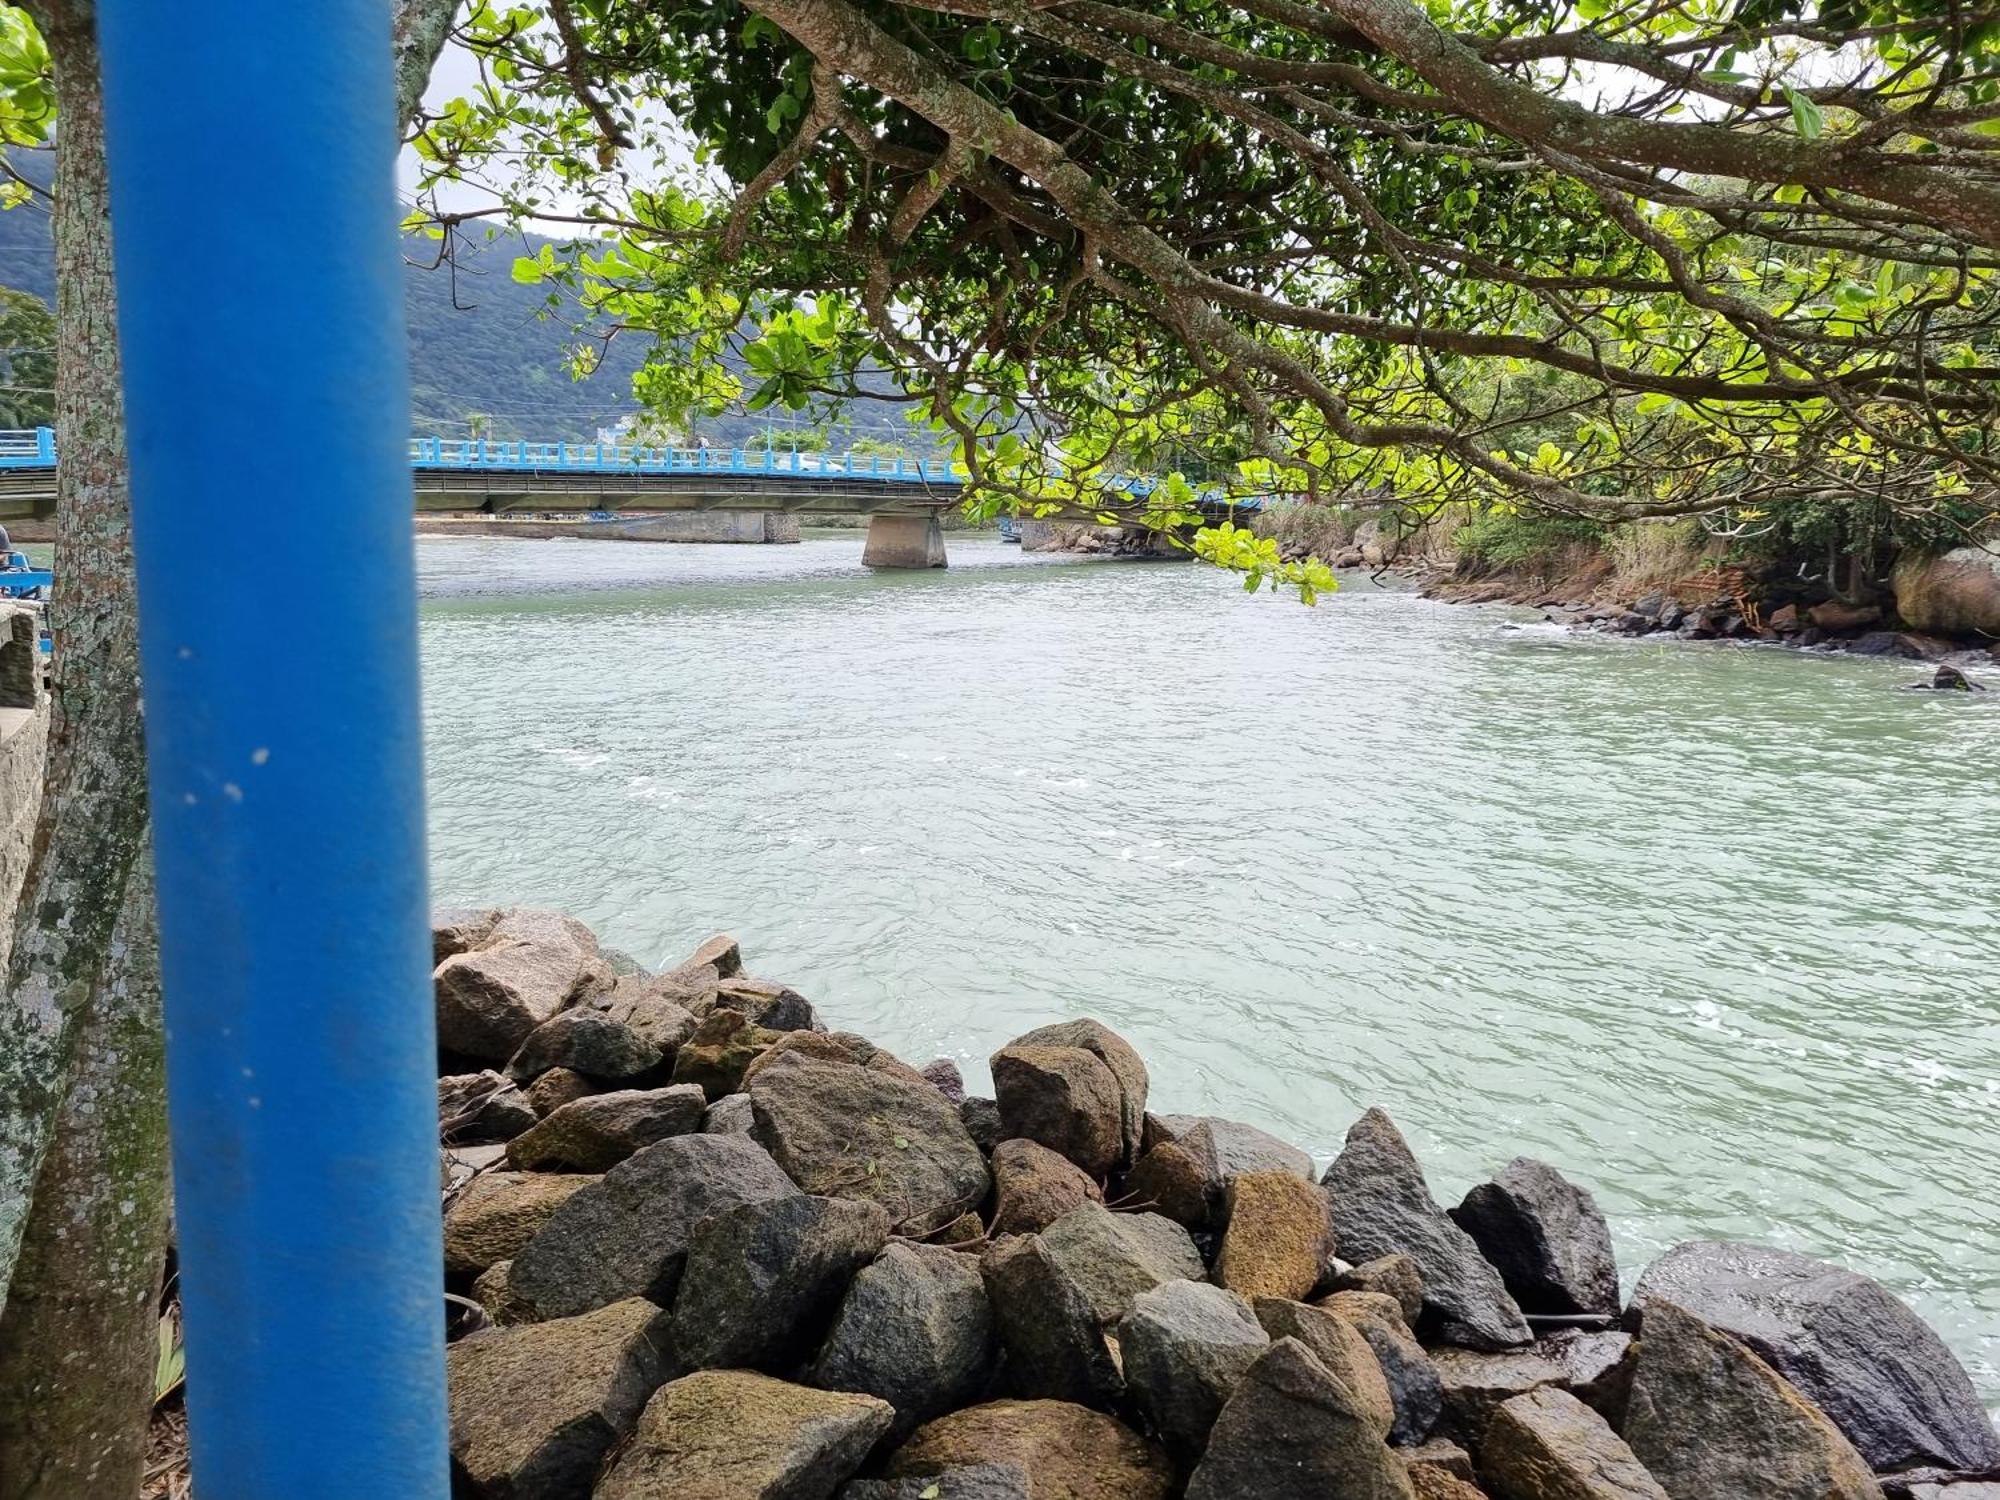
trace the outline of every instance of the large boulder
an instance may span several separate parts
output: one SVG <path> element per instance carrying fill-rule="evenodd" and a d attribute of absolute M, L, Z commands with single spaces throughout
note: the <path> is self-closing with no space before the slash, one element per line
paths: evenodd
<path fill-rule="evenodd" d="M 511 1291 L 545 1318 L 571 1315 L 627 1297 L 646 1296 L 664 1305 L 673 1300 L 694 1228 L 708 1216 L 742 1204 L 798 1195 L 799 1190 L 760 1147 L 742 1135 L 697 1135 L 676 1137 L 642 1149 L 566 1200 L 515 1257 L 510 1272 Z"/>
<path fill-rule="evenodd" d="M 875 1068 L 799 1055 L 786 1057 L 759 1071 L 748 1085 L 754 1114 L 752 1134 L 801 1188 L 810 1193 L 870 1199 L 887 1209 L 895 1232 L 915 1237 L 940 1228 L 983 1201 L 990 1185 L 987 1164 L 961 1122 L 957 1110 L 931 1085 Z"/>
<path fill-rule="evenodd" d="M 1396 1411 L 1392 1390 L 1372 1346 L 1352 1321 L 1325 1309 L 1277 1297 L 1259 1297 L 1254 1304 L 1256 1317 L 1271 1339 L 1294 1338 L 1304 1345 L 1351 1394 L 1385 1440 L 1394 1436 Z"/>
<path fill-rule="evenodd" d="M 712 1009 L 675 1052 L 672 1076 L 674 1083 L 699 1086 L 711 1102 L 743 1089 L 746 1070 L 784 1034 L 759 1028 L 738 1011 Z"/>
<path fill-rule="evenodd" d="M 1061 1155 L 1027 1138 L 1000 1141 L 991 1154 L 995 1204 L 990 1231 L 996 1236 L 1038 1233 L 1084 1202 L 1103 1202 L 1102 1190 L 1092 1178 Z"/>
<path fill-rule="evenodd" d="M 559 913 L 518 909 L 502 916 L 474 948 L 449 955 L 436 967 L 435 982 L 439 1047 L 449 1052 L 490 1062 L 506 1062 L 535 1028 L 562 1010 L 596 973 L 597 943 L 586 927 Z"/>
<path fill-rule="evenodd" d="M 1114 1406 L 1123 1395 L 1123 1380 L 1118 1359 L 1090 1299 L 1051 1257 L 1041 1236 L 1007 1237 L 989 1247 L 980 1260 L 980 1269 L 1005 1355 L 1010 1387 L 1020 1395 L 1083 1405 Z"/>
<path fill-rule="evenodd" d="M 870 1394 L 894 1406 L 899 1433 L 966 1403 L 981 1391 L 989 1374 L 995 1351 L 994 1319 L 977 1258 L 962 1252 L 898 1241 L 854 1277 L 809 1375 L 810 1383 L 829 1389 Z"/>
<path fill-rule="evenodd" d="M 1311 1182 L 1315 1173 L 1310 1155 L 1252 1126 L 1214 1117 L 1186 1116 L 1149 1116 L 1146 1137 L 1147 1149 L 1127 1177 L 1126 1198 L 1194 1228 L 1221 1223 L 1226 1216 L 1225 1192 L 1236 1177 L 1249 1172 L 1285 1172 Z"/>
<path fill-rule="evenodd" d="M 1244 1374 L 1214 1425 L 1208 1446 L 1187 1487 L 1185 1500 L 1300 1500 L 1307 1496 L 1337 1496 L 1341 1500 L 1415 1500 L 1403 1462 L 1387 1448 L 1372 1418 L 1349 1391 L 1295 1338 L 1278 1339 Z"/>
<path fill-rule="evenodd" d="M 1344 1291 L 1321 1300 L 1316 1307 L 1345 1321 L 1363 1338 L 1372 1351 L 1389 1392 L 1393 1414 L 1389 1437 L 1393 1445 L 1404 1446 L 1422 1442 L 1435 1428 L 1443 1409 L 1443 1385 L 1431 1358 L 1411 1332 L 1395 1299 L 1384 1293 Z"/>
<path fill-rule="evenodd" d="M 1344 1147 L 1323 1178 L 1342 1255 L 1354 1262 L 1402 1252 L 1415 1262 L 1423 1278 L 1426 1321 L 1441 1341 L 1479 1349 L 1504 1349 L 1528 1343 L 1532 1335 L 1521 1311 L 1475 1243 L 1432 1199 L 1420 1165 L 1387 1114 L 1372 1108 L 1348 1132 Z"/>
<path fill-rule="evenodd" d="M 1202 1282 L 1171 1281 L 1141 1294 L 1116 1329 L 1128 1394 L 1148 1425 L 1183 1462 L 1191 1462 L 1201 1454 L 1218 1413 L 1244 1374 L 1269 1345 L 1269 1337 L 1242 1296 Z"/>
<path fill-rule="evenodd" d="M 951 1413 L 921 1427 L 887 1462 L 888 1478 L 935 1477 L 979 1465 L 1012 1466 L 1027 1476 L 1029 1500 L 1166 1500 L 1173 1488 L 1173 1472 L 1164 1454 L 1113 1418 L 1068 1402 L 1038 1400 L 993 1402 Z"/>
<path fill-rule="evenodd" d="M 720 979 L 714 1004 L 716 1008 L 736 1011 L 757 1027 L 780 1032 L 821 1029 L 813 1007 L 800 993 L 780 983 L 739 975 Z"/>
<path fill-rule="evenodd" d="M 1505 1401 L 1494 1415 L 1480 1453 L 1480 1476 L 1505 1500 L 1670 1500 L 1667 1494 L 1598 1412 L 1556 1387 L 1544 1387 Z"/>
<path fill-rule="evenodd" d="M 1158 1215 L 1113 1213 L 1100 1204 L 1089 1203 L 1067 1213 L 1038 1237 L 1050 1258 L 1065 1278 L 1082 1291 L 1099 1325 L 1105 1328 L 1126 1314 L 1140 1293 L 1175 1279 L 1203 1280 L 1207 1269 L 1189 1234 L 1179 1225 Z"/>
<path fill-rule="evenodd" d="M 1513 1160 L 1492 1182 L 1473 1187 L 1450 1216 L 1472 1238 L 1524 1312 L 1540 1314 L 1617 1314 L 1621 1308 L 1619 1280 L 1607 1222 L 1591 1194 L 1546 1164 L 1524 1157 Z"/>
<path fill-rule="evenodd" d="M 1934 557 L 1906 552 L 1890 574 L 1898 612 L 1905 622 L 1916 629 L 1952 635 L 2000 635 L 2000 559 L 1986 546 L 1965 546 Z"/>
<path fill-rule="evenodd" d="M 1675 1500 L 1880 1500 L 1881 1490 L 1866 1461 L 1827 1416 L 1764 1360 L 1699 1316 L 1656 1294 L 1649 1302 L 1624 1435 L 1639 1460 Z"/>
<path fill-rule="evenodd" d="M 700 1090 L 685 1085 L 652 1090 L 625 1090 L 589 1095 L 561 1105 L 509 1143 L 509 1159 L 518 1167 L 530 1171 L 604 1172 L 647 1145 L 700 1130 L 706 1103 Z"/>
<path fill-rule="evenodd" d="M 630 1298 L 580 1316 L 481 1333 L 448 1346 L 450 1451 L 461 1485 L 481 1500 L 568 1500 L 586 1493 L 605 1454 L 623 1438 L 660 1380 L 665 1314 L 648 1301 Z"/>
<path fill-rule="evenodd" d="M 857 1470 L 889 1426 L 893 1416 L 888 1404 L 867 1396 L 822 1391 L 739 1370 L 710 1370 L 691 1374 L 662 1386 L 646 1405 L 630 1442 L 591 1494 L 593 1500 L 829 1500 L 837 1487 Z"/>
<path fill-rule="evenodd" d="M 1441 1383 L 1445 1424 L 1451 1434 L 1475 1449 L 1483 1439 L 1487 1424 L 1503 1401 L 1547 1386 L 1566 1390 L 1604 1413 L 1616 1426 L 1623 1412 L 1631 1376 L 1632 1337 L 1619 1331 L 1560 1330 L 1520 1350 L 1492 1353 L 1447 1347 L 1431 1350 L 1432 1364 Z"/>
<path fill-rule="evenodd" d="M 445 1270 L 453 1274 L 475 1274 L 517 1253 L 571 1195 L 597 1180 L 593 1176 L 494 1172 L 477 1175 L 453 1199 L 445 1212 L 443 1233 Z"/>
<path fill-rule="evenodd" d="M 673 1329 L 676 1354 L 687 1367 L 788 1369 L 806 1357 L 857 1271 L 882 1251 L 889 1229 L 887 1213 L 875 1203 L 799 1195 L 748 1203 L 721 1211 L 695 1227 L 675 1303 Z"/>
<path fill-rule="evenodd" d="M 1130 1046 L 1096 1020 L 1079 1020 L 1040 1028 L 1014 1040 L 992 1057 L 991 1066 L 1004 1134 L 1032 1139 L 1066 1157 L 1094 1177 L 1127 1168 L 1138 1158 L 1143 1137 L 1148 1078 L 1143 1062 Z"/>
<path fill-rule="evenodd" d="M 1306 1179 L 1287 1171 L 1252 1171 L 1233 1177 L 1226 1190 L 1226 1224 L 1213 1271 L 1217 1283 L 1248 1298 L 1265 1297 L 1301 1299 L 1313 1292 L 1334 1245 L 1327 1196 Z"/>
<path fill-rule="evenodd" d="M 1717 1242 L 1693 1242 L 1674 1248 L 1641 1276 L 1634 1299 L 1643 1317 L 1655 1300 L 1669 1301 L 1745 1343 L 1831 1418 L 1875 1469 L 1884 1472 L 1927 1464 L 1962 1469 L 2000 1468 L 2000 1440 L 1967 1374 L 1934 1331 L 1877 1282 L 1859 1274 L 1779 1249 Z"/>
<path fill-rule="evenodd" d="M 610 1082 L 631 1080 L 661 1067 L 662 1051 L 632 1028 L 593 1008 L 576 1008 L 559 1013 L 533 1030 L 508 1064 L 508 1074 L 518 1081 L 529 1082 L 553 1068 L 566 1068 L 590 1078 Z"/>

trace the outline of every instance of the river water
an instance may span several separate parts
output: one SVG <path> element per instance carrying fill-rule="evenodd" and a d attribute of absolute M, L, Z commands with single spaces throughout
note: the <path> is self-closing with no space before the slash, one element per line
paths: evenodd
<path fill-rule="evenodd" d="M 948 573 L 868 575 L 855 533 L 768 548 L 453 539 L 420 544 L 434 882 L 439 901 L 559 905 L 649 965 L 675 960 L 714 930 L 737 932 L 755 971 L 796 984 L 836 1026 L 866 1033 L 914 1063 L 949 1054 L 982 1089 L 989 1051 L 1033 1025 L 1090 1014 L 1132 1040 L 1149 1062 L 1155 1108 L 1245 1118 L 1328 1158 L 1365 1105 L 1384 1105 L 1407 1132 L 1446 1202 L 1520 1152 L 1547 1158 L 1592 1187 L 1612 1218 L 1626 1279 L 1671 1243 L 1703 1235 L 1771 1240 L 1879 1275 L 1941 1329 L 1991 1401 L 2000 1401 L 2000 1009 L 1994 901 L 2000 865 L 2000 697 L 1897 692 L 1918 668 L 1756 649 L 1571 638 L 1521 611 L 1443 606 L 1359 582 L 1313 608 L 1244 591 L 1206 568 L 1032 558 L 992 541 L 952 538 Z"/>

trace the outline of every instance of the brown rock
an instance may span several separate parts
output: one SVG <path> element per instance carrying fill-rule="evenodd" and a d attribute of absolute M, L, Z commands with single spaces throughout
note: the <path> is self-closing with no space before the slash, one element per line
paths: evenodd
<path fill-rule="evenodd" d="M 1405 1449 L 1401 1453 L 1414 1481 L 1427 1469 L 1458 1479 L 1469 1485 L 1474 1483 L 1476 1476 L 1471 1457 L 1464 1448 L 1446 1439 L 1434 1439 Z"/>
<path fill-rule="evenodd" d="M 1096 1178 L 1131 1166 L 1138 1156 L 1143 1136 L 1148 1079 L 1143 1062 L 1129 1045 L 1095 1020 L 1079 1020 L 1037 1029 L 1018 1038 L 994 1057 L 995 1087 L 1006 1135 L 1031 1138 L 1069 1158 Z M 1098 1062 L 1095 1070 L 1073 1057 L 1058 1058 L 1054 1054 L 1080 1052 Z"/>
<path fill-rule="evenodd" d="M 1096 1182 L 1062 1156 L 1031 1140 L 1020 1138 L 1003 1141 L 994 1150 L 991 1163 L 995 1188 L 995 1207 L 992 1230 L 995 1235 L 1038 1233 L 1084 1202 L 1102 1202 L 1102 1193 Z"/>
<path fill-rule="evenodd" d="M 1113 1418 L 1081 1406 L 1057 1401 L 997 1401 L 955 1412 L 923 1426 L 889 1460 L 886 1471 L 891 1478 L 936 1475 L 954 1468 L 984 1464 L 1013 1465 L 1027 1475 L 1032 1500 L 1164 1500 L 1172 1493 L 1174 1476 L 1164 1454 Z"/>
<path fill-rule="evenodd" d="M 1668 1500 L 1667 1494 L 1599 1414 L 1568 1393 L 1554 1387 L 1542 1387 L 1502 1403 L 1489 1424 L 1481 1451 L 1480 1471 L 1487 1484 L 1507 1500 Z"/>
<path fill-rule="evenodd" d="M 1812 624 L 1825 631 L 1837 633 L 1855 630 L 1878 623 L 1882 617 L 1881 610 L 1874 606 L 1859 606 L 1835 600 L 1828 600 L 1812 607 L 1806 614 Z"/>
<path fill-rule="evenodd" d="M 1260 1171 L 1236 1176 L 1226 1191 L 1228 1222 L 1215 1263 L 1215 1282 L 1248 1298 L 1267 1297 L 1302 1299 L 1312 1292 L 1332 1247 L 1332 1231 L 1327 1198 L 1316 1186 L 1288 1172 Z"/>
<path fill-rule="evenodd" d="M 1294 1338 L 1300 1341 L 1351 1394 L 1385 1439 L 1390 1436 L 1396 1418 L 1391 1390 L 1371 1346 L 1351 1323 L 1334 1313 L 1292 1300 L 1261 1296 L 1254 1303 L 1255 1316 L 1272 1339 Z"/>
<path fill-rule="evenodd" d="M 522 1091 L 537 1119 L 545 1118 L 563 1105 L 597 1092 L 599 1087 L 581 1074 L 567 1068 L 555 1068 L 543 1074 Z"/>
<path fill-rule="evenodd" d="M 432 916 L 434 966 L 457 954 L 473 950 L 484 942 L 502 915 L 499 908 L 458 908 L 435 911 Z"/>
<path fill-rule="evenodd" d="M 558 922 L 543 924 L 521 918 L 554 915 L 513 913 L 499 922 L 483 947 L 447 957 L 434 973 L 439 1047 L 448 1051 L 490 1062 L 506 1062 L 535 1028 L 558 1013 L 570 1000 L 589 972 L 595 941 L 587 948 Z"/>
<path fill-rule="evenodd" d="M 894 1418 L 889 1404 L 870 1396 L 820 1391 L 745 1371 L 715 1370 L 695 1373 L 661 1387 L 644 1409 L 631 1442 L 592 1492 L 593 1500 L 826 1500 L 860 1465 Z"/>
<path fill-rule="evenodd" d="M 513 1256 L 575 1191 L 597 1180 L 594 1176 L 495 1172 L 476 1177 L 456 1196 L 444 1216 L 445 1271 L 454 1274 L 476 1273 Z"/>
<path fill-rule="evenodd" d="M 1412 1465 L 1408 1470 L 1414 1493 L 1414 1500 L 1488 1500 L 1486 1493 L 1471 1482 L 1436 1467 Z"/>
<path fill-rule="evenodd" d="M 623 1437 L 662 1376 L 660 1357 L 666 1314 L 649 1302 L 632 1298 L 580 1316 L 486 1332 L 454 1343 L 446 1351 L 449 1379 L 450 1445 L 453 1463 L 473 1494 L 485 1500 L 566 1500 L 587 1490 L 604 1454 Z"/>
<path fill-rule="evenodd" d="M 710 1102 L 742 1090 L 745 1071 L 763 1051 L 778 1041 L 783 1034 L 758 1028 L 736 1010 L 712 1009 L 676 1052 L 672 1077 L 675 1083 L 699 1085 Z"/>
<path fill-rule="evenodd" d="M 527 1171 L 567 1170 L 602 1173 L 645 1146 L 700 1130 L 705 1103 L 699 1090 L 685 1085 L 653 1090 L 624 1090 L 591 1095 L 563 1104 L 509 1144 L 509 1160 Z"/>
<path fill-rule="evenodd" d="M 536 1116 L 523 1093 L 499 1073 L 487 1069 L 476 1073 L 444 1076 L 438 1080 L 440 1140 L 453 1145 L 491 1144 L 509 1140 L 534 1124 Z"/>
<path fill-rule="evenodd" d="M 1568 1390 L 1615 1422 L 1621 1417 L 1631 1377 L 1631 1337 L 1623 1333 L 1562 1331 L 1548 1336 L 1521 1350 L 1487 1354 L 1448 1346 L 1431 1350 L 1432 1360 L 1443 1387 L 1444 1415 L 1447 1433 L 1477 1450 L 1492 1416 L 1502 1402 L 1546 1385 Z"/>
<path fill-rule="evenodd" d="M 1347 1291 L 1333 1294 L 1315 1305 L 1349 1323 L 1371 1347 L 1389 1389 L 1395 1417 L 1390 1433 L 1391 1444 L 1404 1445 L 1419 1442 L 1430 1434 L 1442 1413 L 1443 1393 L 1440 1379 L 1430 1357 L 1403 1320 L 1402 1311 L 1394 1299 L 1383 1293 Z"/>
<path fill-rule="evenodd" d="M 720 979 L 731 977 L 741 972 L 741 955 L 739 941 L 729 934 L 718 934 L 704 941 L 687 960 L 677 967 L 677 972 L 710 967 Z"/>
<path fill-rule="evenodd" d="M 742 1086 L 746 1088 L 759 1074 L 782 1058 L 797 1055 L 859 1066 L 863 1062 L 846 1044 L 829 1034 L 806 1030 L 782 1033 L 766 1048 L 755 1056 L 742 1073 Z"/>
<path fill-rule="evenodd" d="M 1623 1435 L 1634 1453 L 1674 1500 L 1881 1500 L 1881 1489 L 1864 1460 L 1828 1418 L 1754 1353 L 1677 1305 L 1655 1295 L 1645 1303 L 1644 1334 Z"/>
<path fill-rule="evenodd" d="M 1408 1255 L 1398 1253 L 1378 1257 L 1355 1266 L 1335 1278 L 1332 1285 L 1334 1291 L 1355 1291 L 1381 1293 L 1390 1296 L 1400 1308 L 1405 1322 L 1412 1328 L 1416 1326 L 1423 1304 L 1423 1278 L 1416 1262 Z"/>
<path fill-rule="evenodd" d="M 534 1309 L 512 1292 L 510 1278 L 511 1260 L 497 1262 L 481 1272 L 472 1283 L 471 1296 L 482 1306 L 493 1326 L 504 1327 L 537 1320 Z"/>

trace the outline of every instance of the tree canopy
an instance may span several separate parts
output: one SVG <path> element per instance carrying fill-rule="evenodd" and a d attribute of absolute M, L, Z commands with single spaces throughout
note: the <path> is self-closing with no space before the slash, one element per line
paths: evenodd
<path fill-rule="evenodd" d="M 2000 7 L 1954 0 L 1030 0 L 532 0 L 474 7 L 459 33 L 481 58 L 483 86 L 422 123 L 436 185 L 479 178 L 499 189 L 490 214 L 575 218 L 597 236 L 517 273 L 572 284 L 611 323 L 660 341 L 639 379 L 640 397 L 667 411 L 742 399 L 804 407 L 846 391 L 864 359 L 894 369 L 903 398 L 954 434 L 985 496 L 1037 500 L 1129 463 L 1260 491 L 1511 503 L 1595 517 L 1701 514 L 1736 524 L 1786 506 L 1859 503 L 1947 533 L 1983 523 L 1994 491 L 1996 255 L 2000 255 Z M 751 383 L 740 391 L 712 355 L 742 344 Z"/>

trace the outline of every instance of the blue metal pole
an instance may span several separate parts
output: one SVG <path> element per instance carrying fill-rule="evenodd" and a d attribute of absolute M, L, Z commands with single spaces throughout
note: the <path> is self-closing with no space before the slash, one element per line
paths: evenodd
<path fill-rule="evenodd" d="M 447 1484 L 433 1009 L 430 990 L 405 348 L 398 254 L 389 14 L 384 0 L 319 0 L 305 7 L 250 0 L 102 0 L 99 5 L 140 601 L 140 625 L 168 1037 L 169 1088 L 195 1486 L 203 1500 L 445 1500 Z M 257 186 L 274 234 L 225 236 L 187 254 L 189 88 L 197 79 L 203 119 L 229 122 L 232 171 Z"/>
<path fill-rule="evenodd" d="M 40 461 L 52 465 L 56 461 L 54 428 L 48 427 L 38 427 L 36 431 L 37 457 Z"/>

